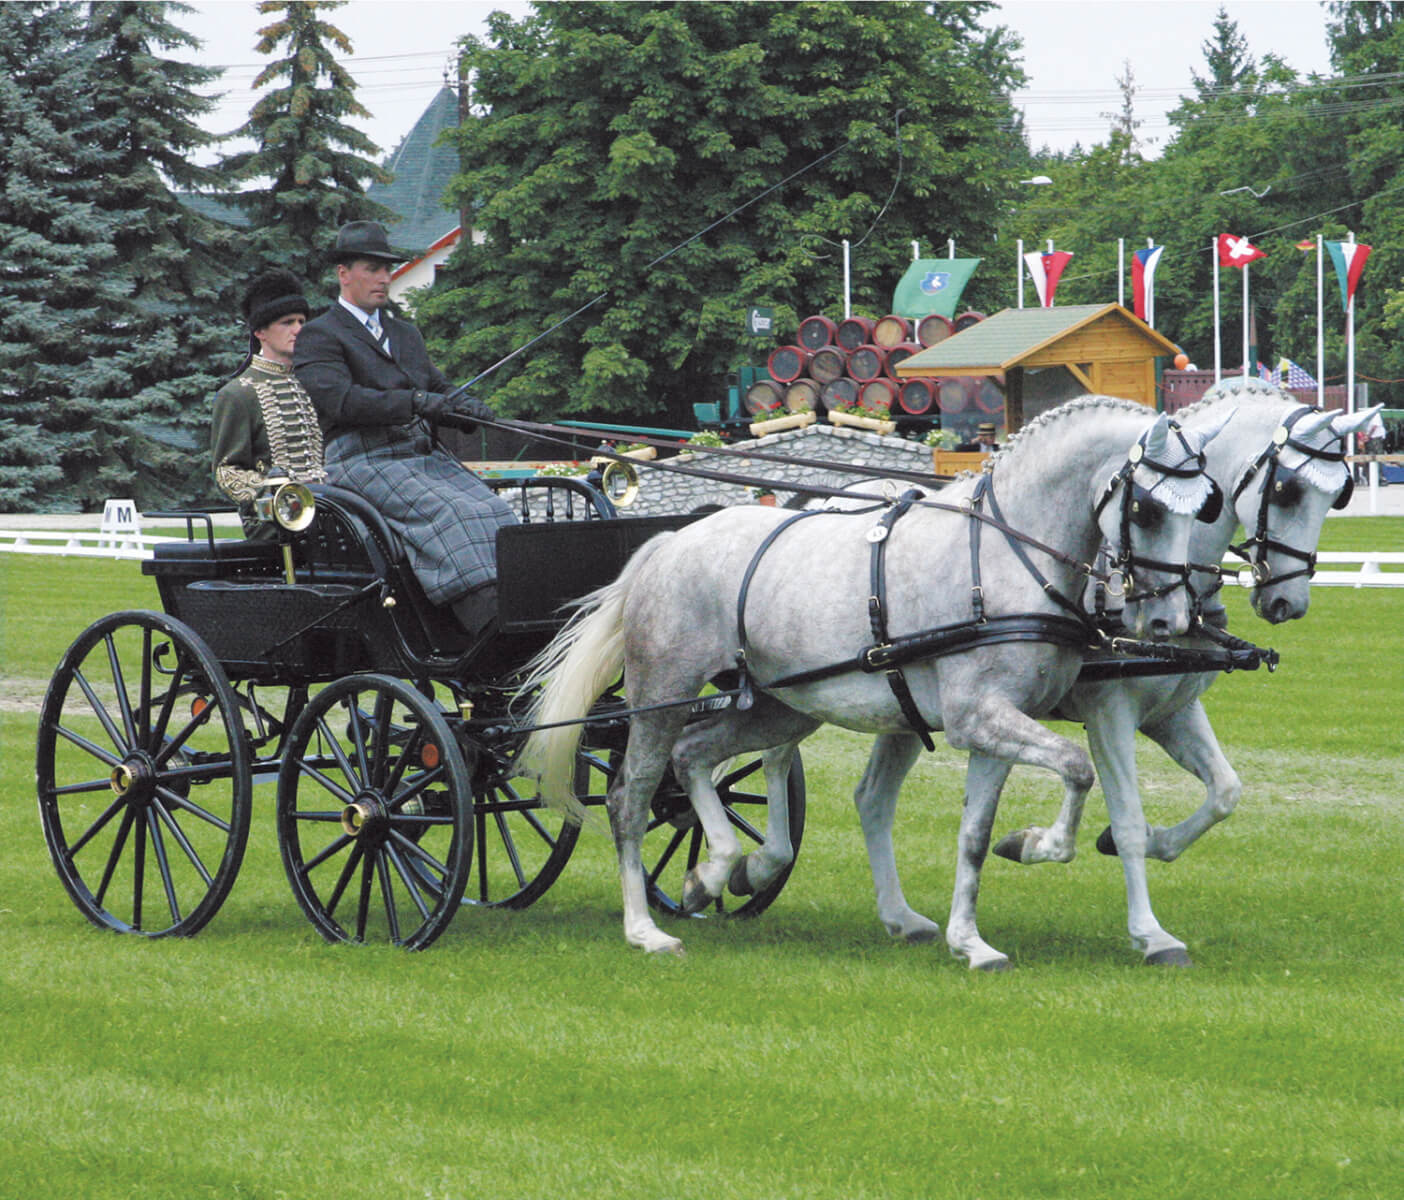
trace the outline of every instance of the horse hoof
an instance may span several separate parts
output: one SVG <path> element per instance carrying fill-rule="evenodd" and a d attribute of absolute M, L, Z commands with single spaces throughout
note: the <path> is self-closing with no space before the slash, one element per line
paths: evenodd
<path fill-rule="evenodd" d="M 1111 827 L 1107 826 L 1097 838 L 1096 848 L 1101 854 L 1114 857 L 1119 854 Z"/>
<path fill-rule="evenodd" d="M 712 902 L 713 898 L 702 883 L 695 869 L 688 871 L 685 877 L 681 901 L 681 907 L 684 914 L 693 915 L 702 911 Z"/>
<path fill-rule="evenodd" d="M 1001 956 L 978 963 L 971 963 L 971 969 L 989 973 L 1003 972 L 1013 970 L 1013 964 L 1007 956 Z"/>
<path fill-rule="evenodd" d="M 1144 959 L 1145 965 L 1179 967 L 1192 967 L 1193 963 L 1185 947 L 1171 947 L 1166 949 L 1147 954 Z"/>
<path fill-rule="evenodd" d="M 747 868 L 748 856 L 744 856 L 737 861 L 732 870 L 728 882 L 728 888 L 734 896 L 749 896 L 755 893 L 755 889 L 750 882 Z"/>
<path fill-rule="evenodd" d="M 1017 831 L 1007 835 L 998 842 L 993 848 L 993 854 L 1017 863 L 1023 863 L 1023 853 L 1027 838 L 1027 831 Z"/>

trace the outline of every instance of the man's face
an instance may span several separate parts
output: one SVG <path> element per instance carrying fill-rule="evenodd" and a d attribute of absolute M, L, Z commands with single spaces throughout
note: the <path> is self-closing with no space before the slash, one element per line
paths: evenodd
<path fill-rule="evenodd" d="M 351 304 L 367 312 L 377 310 L 387 302 L 389 284 L 393 268 L 389 263 L 367 259 L 357 259 L 348 264 L 339 264 L 337 269 L 342 298 Z"/>
<path fill-rule="evenodd" d="M 259 330 L 254 331 L 254 336 L 259 343 L 261 356 L 276 362 L 292 363 L 296 337 L 306 321 L 306 315 L 302 313 L 294 313 L 283 316 Z"/>

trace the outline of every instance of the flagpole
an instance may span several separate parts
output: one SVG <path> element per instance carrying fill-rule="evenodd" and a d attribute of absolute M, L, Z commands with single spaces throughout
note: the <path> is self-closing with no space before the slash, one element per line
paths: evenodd
<path fill-rule="evenodd" d="M 1118 238 L 1118 306 L 1125 308 L 1125 238 Z"/>
<path fill-rule="evenodd" d="M 844 316 L 846 320 L 852 316 L 851 305 L 851 249 L 849 240 L 845 239 L 842 244 L 843 250 L 843 279 L 844 301 Z"/>
<path fill-rule="evenodd" d="M 1213 268 L 1212 272 L 1214 299 L 1213 309 L 1214 315 L 1214 365 L 1215 383 L 1220 382 L 1222 375 L 1221 365 L 1222 359 L 1221 348 L 1219 278 L 1219 260 L 1217 238 L 1211 250 L 1213 258 Z"/>
<path fill-rule="evenodd" d="M 1148 324 L 1150 328 L 1155 329 L 1154 277 L 1152 272 L 1151 280 L 1146 281 L 1145 288 L 1146 297 L 1145 304 Z M 1147 237 L 1147 249 L 1154 249 L 1154 241 L 1153 237 Z"/>
<path fill-rule="evenodd" d="M 1242 319 L 1243 341 L 1243 374 L 1246 379 L 1248 375 L 1250 325 L 1249 316 L 1250 311 L 1249 296 L 1249 264 L 1245 263 L 1242 268 L 1243 278 L 1243 315 Z"/>
<path fill-rule="evenodd" d="M 1346 288 L 1350 292 L 1347 305 L 1348 326 L 1347 331 L 1347 378 L 1346 411 L 1352 414 L 1355 410 L 1355 363 L 1354 296 L 1353 290 Z M 1353 244 L 1356 236 L 1350 231 L 1347 235 L 1348 242 Z"/>
<path fill-rule="evenodd" d="M 1324 385 L 1324 303 L 1323 294 L 1324 258 L 1323 235 L 1319 233 L 1316 240 L 1317 294 L 1317 405 L 1321 408 L 1325 408 Z"/>
<path fill-rule="evenodd" d="M 1023 281 L 1024 259 L 1024 243 L 1021 237 L 1017 242 L 1016 259 L 1017 309 L 1024 309 L 1024 290 Z"/>

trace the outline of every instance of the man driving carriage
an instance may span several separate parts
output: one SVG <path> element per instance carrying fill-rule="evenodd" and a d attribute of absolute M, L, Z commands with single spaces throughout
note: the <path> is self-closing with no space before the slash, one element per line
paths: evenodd
<path fill-rule="evenodd" d="M 319 483 L 325 479 L 322 435 L 313 403 L 293 372 L 294 344 L 311 311 L 298 280 L 288 271 L 276 270 L 259 275 L 249 286 L 240 306 L 249 330 L 249 350 L 237 373 L 217 391 L 213 407 L 211 442 L 214 475 L 219 488 L 236 503 L 246 537 L 254 541 L 272 537 L 274 526 L 256 517 L 253 503 L 270 475 L 285 475 L 299 483 Z"/>
<path fill-rule="evenodd" d="M 517 521 L 508 505 L 437 442 L 435 424 L 447 415 L 492 418 L 492 409 L 474 397 L 451 398 L 452 384 L 430 360 L 422 337 L 413 324 L 383 313 L 393 267 L 408 256 L 389 247 L 385 227 L 370 221 L 353 221 L 340 228 L 332 254 L 340 289 L 338 301 L 304 326 L 295 343 L 294 369 L 316 407 L 324 431 L 327 481 L 358 493 L 371 504 L 404 539 L 412 567 L 430 602 L 451 606 L 460 623 L 471 633 L 483 631 L 496 615 L 496 530 Z"/>

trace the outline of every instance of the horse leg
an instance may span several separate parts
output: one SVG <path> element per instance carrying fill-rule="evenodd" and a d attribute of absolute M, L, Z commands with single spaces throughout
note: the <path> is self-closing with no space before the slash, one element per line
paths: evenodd
<path fill-rule="evenodd" d="M 736 895 L 749 895 L 767 885 L 794 860 L 789 827 L 788 779 L 794 748 L 820 724 L 767 697 L 759 697 L 756 706 L 746 714 L 730 708 L 721 717 L 687 728 L 673 750 L 674 773 L 687 792 L 707 838 L 708 860 L 687 871 L 681 904 L 686 912 L 701 911 L 729 885 Z M 762 752 L 762 767 L 767 789 L 767 828 L 762 846 L 745 856 L 716 789 L 716 768 L 736 754 Z"/>
<path fill-rule="evenodd" d="M 664 952 L 682 956 L 682 941 L 663 932 L 654 921 L 647 902 L 642 848 L 652 800 L 667 766 L 669 752 L 685 719 L 685 709 L 635 714 L 632 720 L 625 755 L 620 769 L 607 792 L 606 804 L 617 853 L 623 897 L 625 941 L 650 953 Z"/>
<path fill-rule="evenodd" d="M 1087 734 L 1111 820 L 1111 830 L 1122 861 L 1128 904 L 1128 929 L 1133 945 L 1142 952 L 1146 964 L 1190 966 L 1190 959 L 1184 944 L 1163 929 L 1154 915 L 1149 898 L 1146 865 L 1147 830 L 1138 785 L 1135 756 L 1136 711 L 1120 688 L 1110 687 L 1104 690 L 1102 702 L 1092 707 L 1086 719 Z"/>
<path fill-rule="evenodd" d="M 1148 857 L 1171 862 L 1210 828 L 1232 814 L 1241 796 L 1241 780 L 1224 755 L 1200 700 L 1196 700 L 1144 732 L 1163 747 L 1174 761 L 1201 780 L 1206 788 L 1206 799 L 1199 809 L 1188 818 L 1171 827 L 1154 827 L 1149 830 L 1146 853 Z"/>
<path fill-rule="evenodd" d="M 1011 767 L 1009 762 L 972 751 L 967 768 L 966 791 L 960 826 L 953 898 L 946 931 L 946 942 L 952 954 L 967 961 L 971 969 L 1002 970 L 1011 966 L 1008 957 L 987 944 L 978 933 L 976 914 L 981 870 L 986 856 L 1000 792 Z"/>
<path fill-rule="evenodd" d="M 876 739 L 864 774 L 855 792 L 854 799 L 862 827 L 874 883 L 878 914 L 889 934 L 912 943 L 933 941 L 941 934 L 939 925 L 913 910 L 908 904 L 902 890 L 895 860 L 892 833 L 898 794 L 902 783 L 921 752 L 921 742 L 915 734 L 883 734 Z"/>

